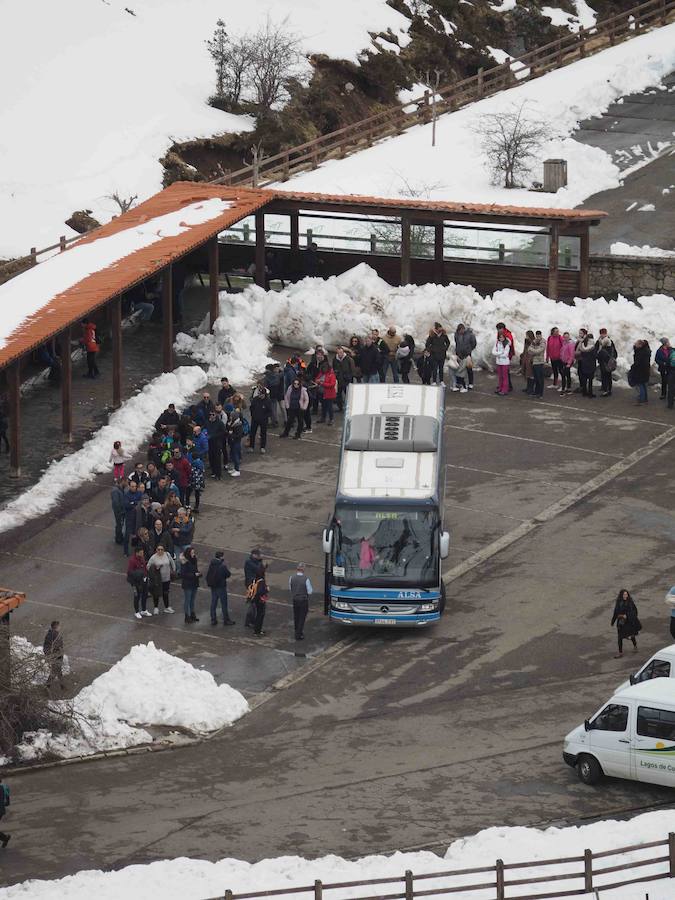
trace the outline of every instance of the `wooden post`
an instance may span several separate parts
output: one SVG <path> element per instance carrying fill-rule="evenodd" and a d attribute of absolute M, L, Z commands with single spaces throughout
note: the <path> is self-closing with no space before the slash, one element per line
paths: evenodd
<path fill-rule="evenodd" d="M 666 0 L 661 0 L 660 7 L 661 5 L 661 24 L 666 26 L 667 22 Z"/>
<path fill-rule="evenodd" d="M 214 236 L 208 243 L 209 277 L 209 294 L 210 302 L 209 306 L 210 314 L 210 327 L 212 330 L 219 313 L 219 245 L 217 236 Z"/>
<path fill-rule="evenodd" d="M 581 59 L 585 58 L 586 54 L 586 32 L 583 26 L 579 30 L 578 34 L 579 44 L 579 55 Z"/>
<path fill-rule="evenodd" d="M 411 870 L 405 870 L 405 900 L 414 900 L 413 874 Z"/>
<path fill-rule="evenodd" d="M 163 270 L 162 277 L 162 308 L 163 330 L 162 334 L 163 366 L 163 372 L 171 372 L 174 367 L 173 338 L 173 304 L 172 265 L 170 264 Z"/>
<path fill-rule="evenodd" d="M 36 247 L 32 247 L 30 251 L 30 265 L 34 267 L 37 263 L 37 251 Z"/>
<path fill-rule="evenodd" d="M 504 900 L 505 894 L 505 888 L 504 865 L 503 860 L 498 859 L 495 866 L 496 872 L 496 896 L 497 900 Z"/>
<path fill-rule="evenodd" d="M 300 260 L 299 255 L 300 249 L 299 245 L 300 241 L 299 232 L 299 214 L 296 210 L 289 214 L 290 245 L 291 275 L 299 271 L 299 264 Z"/>
<path fill-rule="evenodd" d="M 668 836 L 669 867 L 669 877 L 675 878 L 675 832 L 670 832 Z"/>
<path fill-rule="evenodd" d="M 73 421 L 72 398 L 72 382 L 71 327 L 69 326 L 60 334 L 61 377 L 62 423 L 62 431 L 64 439 L 68 444 L 72 442 Z"/>
<path fill-rule="evenodd" d="M 121 326 L 122 314 L 122 300 L 121 295 L 117 295 L 110 303 L 110 319 L 112 343 L 112 370 L 113 408 L 117 409 L 121 406 L 122 398 L 122 330 Z"/>
<path fill-rule="evenodd" d="M 233 896 L 233 892 L 229 889 L 225 891 L 224 900 L 232 900 Z"/>
<path fill-rule="evenodd" d="M 286 152 L 284 156 L 283 163 L 283 171 L 282 180 L 287 181 L 290 176 L 290 165 L 289 152 Z"/>
<path fill-rule="evenodd" d="M 434 276 L 437 284 L 442 284 L 444 279 L 444 222 L 434 224 Z"/>
<path fill-rule="evenodd" d="M 19 477 L 21 473 L 21 413 L 20 392 L 21 380 L 20 376 L 21 364 L 21 357 L 9 366 L 7 371 L 9 411 L 10 419 L 10 476 Z"/>
<path fill-rule="evenodd" d="M 411 248 L 411 232 L 410 221 L 407 216 L 403 216 L 401 220 L 401 274 L 400 281 L 402 286 L 410 283 L 411 269 L 411 262 L 410 258 Z"/>
<path fill-rule="evenodd" d="M 374 255 L 377 253 L 377 236 L 375 233 L 371 233 L 369 237 L 370 237 L 370 253 Z"/>
<path fill-rule="evenodd" d="M 323 891 L 322 880 L 315 880 L 314 885 L 314 896 L 315 900 L 322 900 L 322 895 Z"/>
<path fill-rule="evenodd" d="M 558 300 L 558 270 L 559 266 L 558 262 L 559 244 L 559 224 L 555 223 L 551 225 L 549 243 L 549 265 L 548 294 L 551 299 Z"/>
<path fill-rule="evenodd" d="M 584 853 L 584 879 L 585 887 L 584 889 L 586 893 L 591 893 L 593 890 L 593 884 L 592 861 L 593 855 L 591 850 L 585 848 Z"/>
<path fill-rule="evenodd" d="M 255 216 L 256 247 L 255 250 L 255 281 L 258 286 L 265 288 L 266 284 L 265 269 L 265 214 L 261 211 L 256 211 Z"/>
<path fill-rule="evenodd" d="M 583 229 L 580 238 L 580 259 L 579 282 L 579 296 L 584 298 L 589 296 L 590 282 L 590 242 L 589 225 Z"/>
<path fill-rule="evenodd" d="M 479 67 L 477 74 L 477 80 L 478 94 L 481 98 L 484 93 L 484 67 Z"/>
<path fill-rule="evenodd" d="M 64 252 L 66 248 L 66 237 L 62 235 L 59 239 L 59 246 L 60 252 Z"/>

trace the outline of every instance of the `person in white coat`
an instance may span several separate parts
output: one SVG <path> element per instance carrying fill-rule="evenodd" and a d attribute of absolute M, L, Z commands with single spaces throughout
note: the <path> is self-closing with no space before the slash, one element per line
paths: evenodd
<path fill-rule="evenodd" d="M 498 387 L 496 393 L 504 395 L 509 392 L 509 384 L 510 352 L 511 344 L 503 329 L 499 329 L 496 342 L 493 351 L 497 368 L 498 378 Z"/>

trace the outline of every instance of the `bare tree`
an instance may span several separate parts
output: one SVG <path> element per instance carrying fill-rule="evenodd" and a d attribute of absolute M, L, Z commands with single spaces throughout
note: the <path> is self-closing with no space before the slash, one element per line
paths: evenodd
<path fill-rule="evenodd" d="M 123 197 L 118 192 L 114 192 L 104 198 L 114 202 L 118 205 L 121 214 L 126 213 L 133 205 L 138 198 L 138 195 L 132 195 L 128 197 Z"/>
<path fill-rule="evenodd" d="M 501 111 L 484 115 L 479 118 L 477 124 L 482 147 L 489 160 L 495 184 L 503 183 L 504 188 L 513 188 L 519 186 L 519 180 L 528 174 L 531 162 L 546 140 L 555 137 L 551 125 L 534 116 L 527 108 L 527 102 L 517 105 L 513 105 Z"/>
<path fill-rule="evenodd" d="M 227 93 L 230 104 L 236 106 L 240 103 L 242 92 L 247 85 L 249 72 L 253 57 L 253 48 L 249 36 L 245 34 L 232 40 L 226 65 L 227 75 Z"/>
<path fill-rule="evenodd" d="M 420 78 L 421 82 L 429 92 L 431 101 L 432 121 L 432 147 L 436 147 L 437 100 L 438 100 L 438 89 L 440 84 L 441 74 L 440 70 L 435 70 L 433 74 L 427 70 Z"/>
<path fill-rule="evenodd" d="M 255 95 L 255 101 L 260 108 L 267 111 L 287 97 L 286 84 L 297 73 L 302 56 L 300 48 L 300 39 L 296 34 L 288 30 L 285 23 L 276 23 L 268 18 L 265 25 L 251 39 L 252 56 L 250 70 L 251 85 Z"/>
<path fill-rule="evenodd" d="M 245 165 L 250 165 L 252 168 L 252 186 L 256 189 L 259 185 L 259 169 L 261 164 L 265 157 L 263 150 L 263 143 L 261 139 L 257 144 L 252 145 L 250 149 L 250 157 L 248 160 L 244 158 Z"/>

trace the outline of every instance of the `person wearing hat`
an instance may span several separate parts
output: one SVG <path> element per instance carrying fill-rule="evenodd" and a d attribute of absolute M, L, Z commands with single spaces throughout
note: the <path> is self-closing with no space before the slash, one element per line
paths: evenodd
<path fill-rule="evenodd" d="M 668 377 L 670 373 L 670 362 L 671 346 L 668 338 L 664 337 L 659 340 L 660 346 L 656 351 L 654 360 L 659 372 L 661 379 L 661 392 L 660 399 L 665 399 L 667 394 L 668 381 Z"/>
<path fill-rule="evenodd" d="M 295 574 L 289 577 L 289 590 L 293 607 L 293 612 L 295 636 L 296 640 L 304 640 L 304 625 L 309 609 L 309 598 L 313 591 L 312 585 L 310 580 L 305 574 L 305 564 L 301 562 L 297 565 Z"/>
<path fill-rule="evenodd" d="M 211 626 L 218 625 L 217 611 L 219 602 L 222 608 L 223 620 L 223 625 L 230 626 L 236 623 L 229 617 L 227 589 L 227 579 L 232 575 L 224 560 L 224 552 L 219 550 L 215 554 L 209 565 L 206 577 L 206 583 L 211 591 Z"/>

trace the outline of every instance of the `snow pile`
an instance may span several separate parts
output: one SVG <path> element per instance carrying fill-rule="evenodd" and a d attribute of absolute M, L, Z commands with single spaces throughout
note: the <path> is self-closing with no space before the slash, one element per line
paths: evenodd
<path fill-rule="evenodd" d="M 110 416 L 109 423 L 98 430 L 81 449 L 57 461 L 51 462 L 39 482 L 0 511 L 0 533 L 53 509 L 60 497 L 96 474 L 111 472 L 109 457 L 114 440 L 120 440 L 128 452 L 134 452 L 149 435 L 157 418 L 169 402 L 182 404 L 206 383 L 206 373 L 199 366 L 185 366 L 157 377 Z"/>
<path fill-rule="evenodd" d="M 193 203 L 168 214 L 150 219 L 146 222 L 85 244 L 77 244 L 66 252 L 58 254 L 0 286 L 0 348 L 5 345 L 12 332 L 30 316 L 45 306 L 55 297 L 92 274 L 110 266 L 136 251 L 153 244 L 160 240 L 185 233 L 189 228 L 217 218 L 234 205 L 229 201 L 213 198 Z"/>
<path fill-rule="evenodd" d="M 231 115 L 208 106 L 206 100 L 214 89 L 214 68 L 204 42 L 212 36 L 219 15 L 225 19 L 228 32 L 254 31 L 263 25 L 268 14 L 299 34 L 305 51 L 356 60 L 359 51 L 370 43 L 369 32 L 391 29 L 404 40 L 410 22 L 383 0 L 342 0 L 338 3 L 295 0 L 281 8 L 268 0 L 219 5 L 212 0 L 71 0 L 67 3 L 0 0 L 0 13 L 7 36 L 0 59 L 0 83 L 12 86 L 0 96 L 3 138 L 0 142 L 0 203 L 6 225 L 0 237 L 0 258 L 26 254 L 31 246 L 48 246 L 69 230 L 62 224 L 75 209 L 90 208 L 101 222 L 120 211 L 108 197 L 114 192 L 143 199 L 161 189 L 163 170 L 158 162 L 173 142 L 252 129 L 251 117 Z"/>
<path fill-rule="evenodd" d="M 11 652 L 15 660 L 26 664 L 24 671 L 30 670 L 32 684 L 46 684 L 49 676 L 49 667 L 45 659 L 42 647 L 33 644 L 23 636 L 12 635 L 10 639 Z M 68 656 L 64 654 L 62 669 L 64 675 L 70 674 L 70 665 Z"/>
<path fill-rule="evenodd" d="M 231 724 L 249 711 L 248 703 L 242 694 L 226 684 L 217 685 L 211 673 L 196 669 L 192 665 L 157 648 L 151 641 L 146 645 L 137 645 L 108 671 L 80 691 L 73 701 L 56 701 L 54 705 L 72 709 L 81 726 L 81 735 L 53 735 L 45 731 L 24 735 L 24 742 L 16 748 L 21 759 L 30 760 L 48 753 L 69 757 L 150 742 L 153 737 L 141 725 L 179 727 L 198 734 L 205 734 Z"/>
<path fill-rule="evenodd" d="M 210 896 L 222 896 L 227 888 L 237 893 L 289 888 L 313 883 L 316 878 L 328 883 L 403 876 L 405 869 L 419 874 L 490 865 L 499 857 L 507 863 L 551 859 L 581 855 L 586 847 L 599 851 L 664 839 L 672 828 L 672 811 L 645 813 L 628 821 L 604 821 L 578 827 L 538 829 L 521 827 L 494 827 L 454 842 L 442 857 L 430 852 L 398 852 L 389 856 L 373 855 L 354 860 L 346 860 L 334 855 L 312 860 L 291 856 L 263 860 L 253 864 L 229 858 L 214 862 L 184 858 L 130 866 L 110 872 L 88 870 L 54 881 L 32 880 L 0 889 L 0 900 L 89 900 L 93 895 L 99 900 L 132 900 L 161 895 L 164 900 L 198 900 Z M 665 879 L 648 884 L 650 900 L 672 900 L 672 882 L 667 877 L 667 863 L 636 869 L 635 876 L 663 873 Z M 537 877 L 581 870 L 581 863 L 511 871 L 510 878 Z M 645 885 L 632 885 L 601 894 L 607 900 L 645 900 Z M 425 881 L 425 888 L 475 883 L 481 879 L 475 875 Z M 655 848 L 610 858 L 612 863 L 635 861 L 658 855 Z M 493 891 L 455 893 L 456 900 L 487 900 L 495 896 Z M 363 887 L 330 891 L 331 899 L 342 900 L 363 894 Z M 561 889 L 583 888 L 582 880 L 560 881 Z M 541 890 L 542 885 L 521 886 L 521 894 L 527 888 Z M 371 893 L 391 887 L 376 885 Z M 288 893 L 289 900 L 305 895 Z M 612 873 L 615 881 L 621 873 Z"/>
<path fill-rule="evenodd" d="M 622 242 L 613 242 L 610 247 L 610 253 L 613 255 L 658 258 L 675 258 L 675 251 L 670 251 L 645 245 L 640 246 L 632 245 Z"/>
<path fill-rule="evenodd" d="M 196 338 L 179 334 L 178 345 L 181 351 L 210 366 L 210 380 L 226 375 L 241 381 L 263 368 L 268 359 L 269 341 L 303 350 L 320 342 L 331 348 L 348 343 L 351 334 L 364 335 L 374 327 L 383 331 L 394 323 L 400 334 L 409 333 L 422 346 L 432 324 L 438 319 L 452 333 L 461 321 L 474 330 L 477 338 L 476 363 L 492 367 L 495 323 L 503 319 L 514 334 L 517 347 L 522 347 L 526 329 L 541 329 L 546 336 L 554 325 L 575 335 L 582 326 L 597 336 L 600 327 L 607 327 L 618 349 L 618 372 L 625 373 L 632 363 L 632 345 L 638 337 L 647 338 L 654 351 L 661 336 L 675 336 L 675 302 L 664 294 L 640 298 L 639 306 L 621 297 L 616 301 L 577 299 L 574 307 L 557 303 L 535 291 L 524 293 L 508 289 L 483 298 L 473 287 L 456 284 L 392 287 L 365 263 L 330 279 L 306 278 L 278 293 L 253 287 L 238 295 L 220 294 L 220 314 L 213 334 L 203 334 Z"/>
<path fill-rule="evenodd" d="M 658 84 L 675 66 L 675 24 L 670 24 L 558 70 L 439 118 L 436 147 L 431 146 L 431 124 L 415 126 L 405 132 L 349 157 L 324 163 L 317 170 L 299 175 L 279 187 L 283 189 L 390 197 L 409 196 L 411 188 L 430 199 L 552 207 L 575 207 L 594 193 L 619 186 L 620 170 L 605 151 L 574 141 L 570 136 L 582 120 L 602 114 L 617 98 Z M 568 162 L 569 185 L 552 195 L 520 189 L 509 190 L 491 185 L 488 163 L 482 150 L 476 124 L 481 115 L 498 113 L 526 101 L 532 117 L 552 124 L 552 131 L 564 136 L 544 144 L 538 158 L 565 158 Z M 532 180 L 542 181 L 541 162 L 532 171 Z M 513 8 L 509 0 L 503 0 L 501 10 Z M 581 2 L 576 9 L 581 16 Z M 453 160 L 448 166 L 448 153 Z"/>
<path fill-rule="evenodd" d="M 566 27 L 571 31 L 576 33 L 582 28 L 590 28 L 594 26 L 596 21 L 596 13 L 591 8 L 585 0 L 574 0 L 574 4 L 576 8 L 576 14 L 570 14 L 558 8 L 552 7 L 542 7 L 541 13 L 549 19 L 554 26 Z"/>

